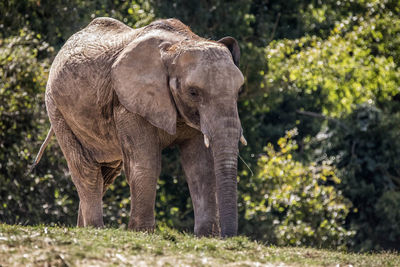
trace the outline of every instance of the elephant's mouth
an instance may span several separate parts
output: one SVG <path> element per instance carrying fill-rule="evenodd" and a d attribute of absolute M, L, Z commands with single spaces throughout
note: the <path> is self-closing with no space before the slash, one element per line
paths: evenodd
<path fill-rule="evenodd" d="M 175 102 L 178 112 L 178 121 L 182 120 L 185 123 L 189 126 L 199 131 L 201 131 L 200 122 L 200 115 L 198 110 L 194 108 L 192 108 L 184 104 L 183 100 L 179 97 L 175 97 Z"/>

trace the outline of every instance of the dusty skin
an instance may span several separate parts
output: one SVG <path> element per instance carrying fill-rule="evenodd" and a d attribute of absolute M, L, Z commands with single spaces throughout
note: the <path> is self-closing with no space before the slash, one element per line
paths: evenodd
<path fill-rule="evenodd" d="M 169 146 L 177 145 L 180 151 L 182 165 L 186 175 L 195 212 L 195 235 L 208 235 L 232 236 L 237 234 L 237 160 L 239 139 L 245 144 L 237 108 L 237 96 L 244 79 L 238 68 L 240 53 L 237 41 L 231 37 L 225 37 L 217 42 L 204 39 L 196 35 L 186 26 L 176 19 L 159 20 L 143 28 L 133 29 L 116 20 L 109 18 L 96 18 L 84 29 L 70 37 L 56 57 L 52 65 L 46 90 L 46 105 L 51 124 L 49 136 L 54 132 L 68 164 L 69 169 L 80 198 L 78 226 L 103 227 L 102 210 L 102 197 L 123 167 L 127 177 L 131 193 L 131 207 L 129 228 L 136 230 L 153 230 L 155 226 L 154 211 L 157 179 L 161 168 L 161 150 Z"/>

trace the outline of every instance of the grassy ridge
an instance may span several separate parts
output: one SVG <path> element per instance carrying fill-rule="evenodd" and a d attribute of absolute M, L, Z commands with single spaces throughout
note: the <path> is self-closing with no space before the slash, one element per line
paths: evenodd
<path fill-rule="evenodd" d="M 346 266 L 350 265 L 357 266 L 400 266 L 400 255 L 396 253 L 362 254 L 356 254 L 334 251 L 305 248 L 290 248 L 266 246 L 249 240 L 244 237 L 237 237 L 225 240 L 210 238 L 196 238 L 191 235 L 179 233 L 169 229 L 157 230 L 155 234 L 140 233 L 117 229 L 87 229 L 37 226 L 33 227 L 11 226 L 0 223 L 0 266 L 18 266 L 22 265 L 47 266 L 80 266 L 84 265 L 99 266 L 122 266 L 126 265 L 143 266 L 219 266 L 223 265 L 236 266 L 338 266 Z"/>

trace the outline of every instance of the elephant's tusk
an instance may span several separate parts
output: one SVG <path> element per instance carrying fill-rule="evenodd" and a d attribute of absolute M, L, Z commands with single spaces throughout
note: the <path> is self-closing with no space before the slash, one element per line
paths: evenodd
<path fill-rule="evenodd" d="M 204 134 L 204 143 L 207 148 L 209 148 L 210 142 L 209 141 L 209 137 L 208 139 L 207 135 Z"/>
<path fill-rule="evenodd" d="M 240 138 L 241 143 L 245 146 L 247 146 L 247 142 L 244 136 L 243 137 L 243 133 Z"/>

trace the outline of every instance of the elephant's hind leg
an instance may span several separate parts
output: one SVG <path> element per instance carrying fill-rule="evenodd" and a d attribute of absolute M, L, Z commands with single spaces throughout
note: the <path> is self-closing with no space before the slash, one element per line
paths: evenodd
<path fill-rule="evenodd" d="M 92 160 L 88 152 L 84 149 L 79 141 L 70 129 L 61 113 L 51 101 L 50 99 L 47 104 L 50 121 L 56 135 L 57 140 L 66 159 L 73 183 L 76 186 L 80 201 L 78 216 L 78 226 L 86 226 L 103 227 L 103 214 L 102 207 L 103 185 L 103 177 L 100 166 Z"/>
<path fill-rule="evenodd" d="M 122 161 L 118 161 L 116 166 L 114 166 L 116 164 L 112 164 L 113 166 L 101 166 L 101 171 L 103 178 L 103 197 L 106 192 L 108 188 L 114 181 L 116 177 L 120 174 L 122 167 Z M 84 227 L 84 223 L 81 206 L 79 204 L 79 210 L 78 215 L 77 226 L 80 227 Z"/>

